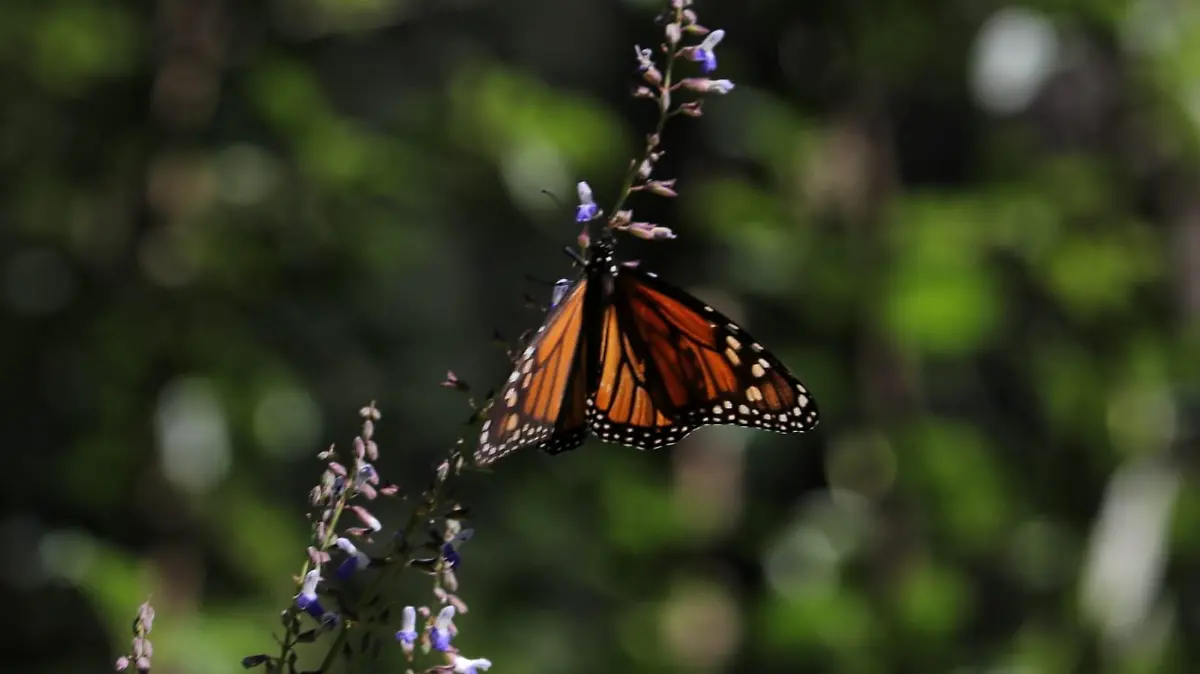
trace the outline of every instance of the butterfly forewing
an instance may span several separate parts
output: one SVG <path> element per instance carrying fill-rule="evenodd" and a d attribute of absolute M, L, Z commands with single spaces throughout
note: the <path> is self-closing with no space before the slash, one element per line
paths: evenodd
<path fill-rule="evenodd" d="M 480 434 L 480 443 L 475 455 L 476 464 L 487 464 L 524 447 L 535 446 L 551 452 L 565 451 L 581 444 L 585 436 L 585 416 L 586 384 L 582 330 L 587 281 L 580 280 L 564 294 L 549 312 L 545 321 L 516 362 L 516 366 L 500 392 L 493 400 Z"/>

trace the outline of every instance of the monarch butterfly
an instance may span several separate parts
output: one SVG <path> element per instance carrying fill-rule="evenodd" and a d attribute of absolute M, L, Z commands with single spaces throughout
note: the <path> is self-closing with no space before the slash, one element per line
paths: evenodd
<path fill-rule="evenodd" d="M 818 408 L 807 390 L 776 357 L 731 320 L 693 296 L 634 266 L 615 263 L 611 238 L 602 237 L 588 248 L 582 276 L 572 284 L 556 282 L 547 317 L 520 356 L 500 395 L 495 398 L 482 426 L 475 461 L 482 466 L 524 447 L 536 446 L 553 455 L 580 446 L 589 431 L 603 440 L 648 450 L 673 444 L 703 425 L 741 425 L 785 433 L 801 433 L 818 423 Z"/>

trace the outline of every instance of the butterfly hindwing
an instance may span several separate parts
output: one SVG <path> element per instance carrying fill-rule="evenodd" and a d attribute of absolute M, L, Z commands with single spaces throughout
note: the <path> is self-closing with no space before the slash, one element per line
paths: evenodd
<path fill-rule="evenodd" d="M 601 438 L 646 449 L 672 444 L 701 425 L 718 424 L 740 425 L 787 433 L 804 432 L 817 424 L 818 410 L 807 390 L 775 356 L 729 318 L 684 291 L 638 269 L 624 268 L 615 276 L 606 312 L 599 385 L 589 414 L 591 430 Z"/>
<path fill-rule="evenodd" d="M 484 465 L 525 447 L 535 446 L 554 453 L 580 446 L 586 435 L 585 415 L 586 385 L 585 351 L 582 335 L 587 280 L 580 280 L 564 294 L 549 312 L 543 324 L 517 359 L 515 367 L 500 393 L 494 398 L 481 431 L 479 446 L 475 455 L 476 464 Z"/>

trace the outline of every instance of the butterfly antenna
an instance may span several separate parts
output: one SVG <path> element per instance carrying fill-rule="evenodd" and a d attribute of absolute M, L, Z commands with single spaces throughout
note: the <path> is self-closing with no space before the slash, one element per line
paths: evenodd
<path fill-rule="evenodd" d="M 568 208 L 564 202 L 556 195 L 550 191 L 546 189 L 541 189 L 541 193 L 545 195 L 553 201 L 560 209 L 564 210 L 568 210 Z"/>

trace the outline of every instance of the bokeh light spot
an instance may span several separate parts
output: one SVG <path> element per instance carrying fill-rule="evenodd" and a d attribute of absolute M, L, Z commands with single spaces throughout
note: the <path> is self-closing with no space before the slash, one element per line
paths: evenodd
<path fill-rule="evenodd" d="M 675 584 L 661 609 L 660 623 L 665 645 L 676 661 L 693 671 L 697 669 L 709 670 L 723 668 L 738 647 L 741 633 L 741 612 L 736 600 L 725 585 L 710 579 L 691 579 Z"/>
<path fill-rule="evenodd" d="M 304 453 L 313 448 L 317 442 L 323 427 L 320 409 L 306 390 L 292 385 L 274 385 L 260 399 L 254 410 L 253 426 L 257 440 L 269 453 L 277 455 Z"/>
<path fill-rule="evenodd" d="M 1029 105 L 1056 66 L 1059 50 L 1059 43 L 1053 26 L 1044 15 L 1026 8 L 1008 7 L 998 11 L 985 22 L 976 40 L 971 68 L 971 83 L 977 99 L 982 106 L 993 113 L 1009 114 L 1021 111 Z"/>
<path fill-rule="evenodd" d="M 209 380 L 199 377 L 185 377 L 170 382 L 159 395 L 155 424 L 158 445 L 167 479 L 190 492 L 204 492 L 215 486 L 227 473 L 231 464 L 231 447 L 226 417 L 215 387 Z"/>

